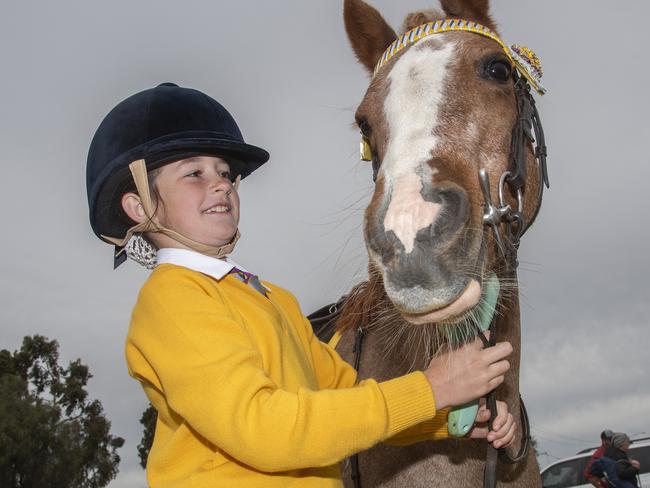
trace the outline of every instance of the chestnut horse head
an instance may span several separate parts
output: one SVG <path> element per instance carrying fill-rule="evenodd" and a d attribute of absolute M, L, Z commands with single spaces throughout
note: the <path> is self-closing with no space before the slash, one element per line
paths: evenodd
<path fill-rule="evenodd" d="M 514 210 L 507 216 L 509 235 L 520 236 L 537 214 L 546 169 L 533 148 L 530 123 L 522 132 L 528 136 L 519 149 L 518 185 L 506 187 L 506 180 L 513 180 L 513 129 L 521 120 L 521 108 L 517 95 L 518 81 L 544 92 L 534 71 L 539 62 L 530 51 L 523 47 L 530 69 L 523 72 L 517 52 L 502 44 L 488 10 L 488 0 L 440 0 L 444 13 L 429 10 L 408 15 L 399 37 L 375 9 L 361 0 L 345 0 L 344 14 L 347 33 L 356 56 L 373 78 L 355 116 L 363 137 L 362 151 L 372 163 L 376 182 L 374 193 L 365 214 L 364 231 L 372 272 L 380 276 L 388 299 L 406 321 L 416 324 L 432 323 L 453 324 L 465 322 L 480 306 L 485 280 L 494 273 L 503 281 L 508 278 L 508 247 L 516 249 L 517 242 L 502 245 L 498 221 L 490 232 L 487 198 L 501 194 L 501 205 L 492 205 L 494 211 Z"/>

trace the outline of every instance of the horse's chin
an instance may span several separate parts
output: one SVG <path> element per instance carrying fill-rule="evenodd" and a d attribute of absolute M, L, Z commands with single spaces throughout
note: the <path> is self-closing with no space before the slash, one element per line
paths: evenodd
<path fill-rule="evenodd" d="M 464 290 L 451 302 L 439 308 L 422 313 L 413 314 L 399 311 L 403 318 L 408 322 L 419 325 L 433 323 L 447 323 L 452 322 L 464 315 L 468 311 L 477 306 L 481 298 L 482 289 L 478 281 L 472 279 Z"/>

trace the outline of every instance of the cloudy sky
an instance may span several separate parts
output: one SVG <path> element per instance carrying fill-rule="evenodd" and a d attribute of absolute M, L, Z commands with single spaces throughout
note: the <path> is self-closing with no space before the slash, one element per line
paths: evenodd
<path fill-rule="evenodd" d="M 372 191 L 370 169 L 358 161 L 358 134 L 351 127 L 354 110 L 366 89 L 367 77 L 350 52 L 342 25 L 342 0 L 137 1 L 92 2 L 80 0 L 4 2 L 0 3 L 0 51 L 2 59 L 0 129 L 2 168 L 0 203 L 4 224 L 0 265 L 0 348 L 17 349 L 24 335 L 38 333 L 59 340 L 64 361 L 80 358 L 92 369 L 91 394 L 101 400 L 116 434 L 125 437 L 120 474 L 110 488 L 133 488 L 146 486 L 135 452 L 142 432 L 138 420 L 147 403 L 138 385 L 127 376 L 122 350 L 131 308 L 147 272 L 130 263 L 113 272 L 110 248 L 94 237 L 88 224 L 84 172 L 88 144 L 102 117 L 119 101 L 137 91 L 168 81 L 200 89 L 220 100 L 236 117 L 248 141 L 270 150 L 272 161 L 242 184 L 242 240 L 233 256 L 246 267 L 294 291 L 306 312 L 333 300 L 364 278 L 365 254 L 360 232 L 361 215 Z M 547 134 L 551 183 L 539 220 L 522 243 L 521 262 L 523 341 L 522 390 L 545 463 L 595 444 L 603 428 L 650 435 L 649 287 L 648 222 L 650 171 L 647 144 L 650 139 L 647 62 L 649 3 L 641 0 L 612 3 L 600 0 L 492 1 L 492 11 L 507 42 L 530 45 L 543 60 L 548 95 L 538 102 Z M 396 28 L 408 12 L 436 5 L 424 0 L 372 0 Z"/>

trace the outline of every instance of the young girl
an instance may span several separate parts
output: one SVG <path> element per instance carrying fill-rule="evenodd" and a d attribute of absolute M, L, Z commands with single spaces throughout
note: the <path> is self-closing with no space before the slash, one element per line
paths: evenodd
<path fill-rule="evenodd" d="M 218 102 L 198 91 L 166 83 L 123 100 L 107 115 L 94 136 L 88 156 L 87 177 L 90 219 L 95 234 L 116 246 L 115 265 L 119 265 L 126 254 L 154 270 L 137 298 L 126 343 L 126 356 L 130 374 L 139 381 L 158 414 L 155 436 L 147 464 L 147 478 L 151 487 L 342 487 L 338 461 L 383 441 L 401 444 L 446 437 L 446 406 L 460 405 L 486 394 L 503 381 L 512 347 L 505 342 L 484 350 L 479 341 L 434 359 L 427 369 L 384 382 L 356 381 L 356 372 L 331 347 L 318 341 L 293 296 L 279 286 L 261 282 L 227 257 L 238 239 L 239 205 L 238 182 L 268 160 L 268 152 L 245 143 L 234 119 Z M 476 426 L 470 436 L 485 438 L 499 448 L 512 442 L 515 428 L 514 420 L 501 403 L 492 431 Z M 490 413 L 482 408 L 477 421 L 486 421 Z"/>

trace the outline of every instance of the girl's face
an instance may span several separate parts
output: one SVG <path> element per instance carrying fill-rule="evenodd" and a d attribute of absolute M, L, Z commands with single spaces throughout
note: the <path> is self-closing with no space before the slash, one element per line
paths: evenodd
<path fill-rule="evenodd" d="M 218 157 L 208 156 L 198 156 L 167 164 L 160 169 L 155 179 L 155 184 L 159 198 L 157 205 L 156 215 L 162 225 L 200 243 L 215 246 L 221 246 L 230 242 L 235 234 L 239 223 L 239 197 L 231 181 L 230 166 L 226 161 Z M 178 243 L 161 234 L 155 234 L 158 247 L 179 247 Z"/>

